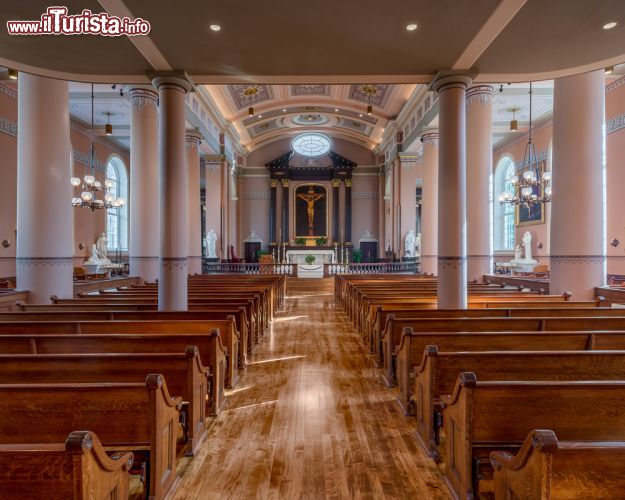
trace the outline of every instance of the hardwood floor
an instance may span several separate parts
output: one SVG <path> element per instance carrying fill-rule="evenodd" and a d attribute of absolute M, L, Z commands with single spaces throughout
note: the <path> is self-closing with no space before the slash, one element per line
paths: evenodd
<path fill-rule="evenodd" d="M 369 364 L 358 338 L 341 309 L 334 304 L 333 284 L 331 280 L 290 280 L 285 310 L 279 314 L 256 350 L 237 387 L 229 393 L 224 410 L 214 423 L 199 453 L 193 460 L 183 459 L 178 472 L 181 480 L 175 499 L 270 498 L 293 499 L 386 498 L 450 498 L 435 463 L 426 458 L 417 445 L 413 422 L 402 414 L 395 402 L 396 393 L 387 389 L 379 380 L 379 373 Z"/>

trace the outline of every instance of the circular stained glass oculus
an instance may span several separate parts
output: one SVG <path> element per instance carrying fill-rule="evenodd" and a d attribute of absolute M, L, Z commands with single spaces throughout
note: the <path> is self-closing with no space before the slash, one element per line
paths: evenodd
<path fill-rule="evenodd" d="M 305 133 L 295 137 L 292 142 L 292 148 L 299 155 L 307 157 L 317 157 L 327 153 L 331 150 L 332 143 L 330 138 L 322 134 L 316 133 Z"/>

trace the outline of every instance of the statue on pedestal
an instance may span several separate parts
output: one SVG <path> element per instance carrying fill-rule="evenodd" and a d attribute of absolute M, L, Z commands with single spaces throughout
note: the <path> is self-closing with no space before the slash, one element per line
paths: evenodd
<path fill-rule="evenodd" d="M 525 257 L 523 257 L 527 260 L 532 260 L 532 252 L 531 245 L 532 237 L 530 232 L 526 231 L 523 236 L 523 245 L 525 252 Z"/>
<path fill-rule="evenodd" d="M 217 258 L 216 251 L 216 247 L 217 237 L 216 232 L 212 229 L 210 229 L 207 234 L 205 239 L 206 239 L 207 254 L 207 258 Z"/>
<path fill-rule="evenodd" d="M 526 231 L 523 236 L 522 241 L 522 247 L 519 243 L 515 248 L 515 258 L 509 263 L 512 270 L 514 271 L 529 272 L 533 272 L 534 268 L 538 265 L 538 261 L 532 258 L 532 251 L 531 246 L 532 236 L 530 232 Z M 526 255 L 522 256 L 523 248 Z"/>
<path fill-rule="evenodd" d="M 101 233 L 101 234 L 96 243 L 92 245 L 91 254 L 88 260 L 83 264 L 90 266 L 96 266 L 101 267 L 112 264 L 110 260 L 107 256 L 107 239 L 105 233 Z"/>
<path fill-rule="evenodd" d="M 405 257 L 414 257 L 416 237 L 414 231 L 411 229 L 408 233 L 405 238 Z"/>

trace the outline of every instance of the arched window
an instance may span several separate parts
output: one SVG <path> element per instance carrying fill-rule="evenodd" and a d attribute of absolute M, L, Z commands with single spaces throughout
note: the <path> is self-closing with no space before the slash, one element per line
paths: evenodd
<path fill-rule="evenodd" d="M 121 198 L 127 202 L 120 208 L 109 208 L 106 212 L 106 229 L 108 248 L 111 250 L 128 251 L 128 179 L 126 169 L 123 161 L 119 158 L 114 156 L 109 159 L 106 168 L 106 176 L 107 180 L 111 181 L 112 186 L 108 192 L 113 195 L 115 199 Z"/>
<path fill-rule="evenodd" d="M 495 200 L 494 205 L 494 251 L 510 250 L 514 249 L 515 243 L 515 209 L 513 205 L 509 204 L 502 204 L 496 199 L 500 194 L 507 191 L 513 193 L 515 189 L 509 179 L 515 174 L 515 168 L 513 159 L 509 156 L 504 156 L 499 162 L 495 171 L 494 196 Z"/>

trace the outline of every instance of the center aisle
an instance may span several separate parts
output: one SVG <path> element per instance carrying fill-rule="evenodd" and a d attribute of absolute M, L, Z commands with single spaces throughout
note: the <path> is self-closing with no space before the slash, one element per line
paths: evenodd
<path fill-rule="evenodd" d="M 178 472 L 182 475 L 175 499 L 206 498 L 280 498 L 284 499 L 365 498 L 450 498 L 436 465 L 417 446 L 414 423 L 402 413 L 395 401 L 395 392 L 389 390 L 380 382 L 378 372 L 368 362 L 358 337 L 341 308 L 334 303 L 333 279 L 299 281 L 289 280 L 285 310 L 279 313 L 261 341 L 235 389 L 227 392 L 227 403 L 211 429 L 197 456 L 192 460 L 184 459 Z"/>

